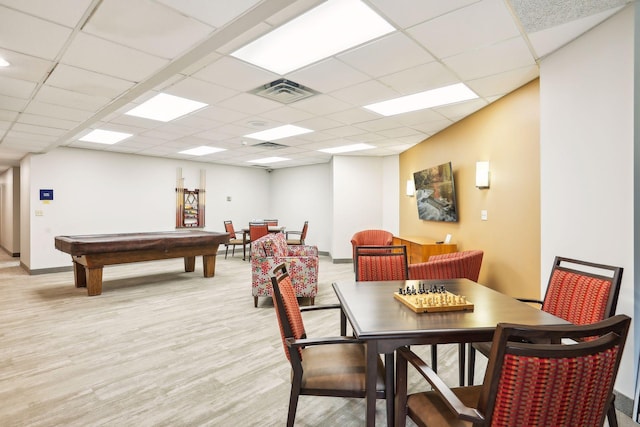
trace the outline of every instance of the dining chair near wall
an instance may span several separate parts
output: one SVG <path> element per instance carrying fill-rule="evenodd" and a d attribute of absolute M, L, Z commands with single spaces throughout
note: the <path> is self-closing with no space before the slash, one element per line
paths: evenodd
<path fill-rule="evenodd" d="M 256 240 L 268 234 L 269 233 L 268 229 L 268 225 L 264 222 L 249 222 L 249 247 L 251 253 L 251 243 Z"/>
<path fill-rule="evenodd" d="M 274 227 L 278 226 L 278 220 L 276 219 L 267 219 L 263 220 L 267 225 L 269 227 Z"/>
<path fill-rule="evenodd" d="M 229 241 L 225 245 L 225 259 L 227 259 L 228 250 L 230 245 L 232 248 L 232 257 L 234 256 L 235 250 L 235 246 L 241 246 L 245 245 L 242 238 L 238 238 L 235 232 L 233 224 L 231 220 L 223 221 L 225 230 L 229 235 Z"/>
<path fill-rule="evenodd" d="M 286 239 L 288 245 L 304 245 L 307 233 L 308 225 L 308 221 L 305 221 L 301 231 L 286 231 Z M 298 237 L 292 237 L 296 235 Z"/>
<path fill-rule="evenodd" d="M 365 394 L 365 378 L 366 355 L 364 343 L 356 339 L 344 336 L 313 339 L 307 336 L 302 315 L 303 311 L 331 308 L 340 308 L 340 305 L 305 307 L 301 309 L 298 304 L 295 291 L 285 265 L 281 264 L 274 268 L 272 279 L 272 297 L 280 331 L 285 354 L 292 368 L 291 385 L 287 426 L 291 427 L 294 425 L 299 395 L 348 397 L 364 398 Z M 386 398 L 385 375 L 382 360 L 378 357 L 376 396 L 380 398 Z"/>
<path fill-rule="evenodd" d="M 614 385 L 631 319 L 623 314 L 596 323 L 577 325 L 532 326 L 508 324 L 498 324 L 492 343 L 492 348 L 483 385 L 450 389 L 428 365 L 406 347 L 398 349 L 396 368 L 396 427 L 405 426 L 407 415 L 420 426 L 460 426 L 465 425 L 484 426 L 602 426 L 611 407 Z M 431 385 L 432 391 L 407 394 L 407 379 L 408 363 Z"/>

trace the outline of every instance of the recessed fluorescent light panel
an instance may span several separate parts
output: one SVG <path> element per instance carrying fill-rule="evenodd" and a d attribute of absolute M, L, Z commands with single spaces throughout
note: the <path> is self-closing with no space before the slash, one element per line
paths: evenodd
<path fill-rule="evenodd" d="M 224 151 L 226 150 L 222 148 L 218 148 L 207 146 L 200 146 L 198 147 L 186 150 L 180 151 L 179 154 L 185 154 L 189 155 L 200 156 L 214 153 Z"/>
<path fill-rule="evenodd" d="M 10 63 L 4 59 L 5 58 L 0 57 L 0 67 L 6 67 L 10 65 Z"/>
<path fill-rule="evenodd" d="M 265 158 L 248 161 L 248 163 L 266 164 L 279 162 L 282 161 L 290 160 L 291 159 L 280 157 L 267 157 L 269 158 Z"/>
<path fill-rule="evenodd" d="M 271 141 L 293 136 L 309 133 L 314 131 L 305 128 L 293 125 L 285 125 L 279 127 L 266 130 L 246 135 L 244 136 L 249 138 L 256 139 L 264 141 Z"/>
<path fill-rule="evenodd" d="M 382 115 L 388 116 L 435 107 L 478 98 L 479 96 L 462 83 L 452 85 L 443 87 L 414 94 L 382 102 L 371 104 L 363 107 Z"/>
<path fill-rule="evenodd" d="M 78 139 L 81 141 L 97 143 L 106 144 L 114 144 L 132 136 L 132 134 L 120 132 L 103 130 L 101 129 L 95 129 L 86 135 Z"/>
<path fill-rule="evenodd" d="M 318 150 L 319 151 L 332 154 L 337 154 L 355 151 L 359 151 L 364 150 L 375 148 L 374 146 L 368 144 L 362 143 L 357 143 L 359 144 L 354 144 L 336 147 Z"/>
<path fill-rule="evenodd" d="M 129 111 L 124 114 L 144 118 L 165 122 L 170 121 L 207 106 L 208 104 L 191 100 L 184 98 L 162 93 L 160 93 L 152 98 Z"/>
<path fill-rule="evenodd" d="M 396 29 L 360 0 L 329 0 L 234 52 L 232 56 L 276 73 L 283 75 L 307 65 L 392 32 Z"/>

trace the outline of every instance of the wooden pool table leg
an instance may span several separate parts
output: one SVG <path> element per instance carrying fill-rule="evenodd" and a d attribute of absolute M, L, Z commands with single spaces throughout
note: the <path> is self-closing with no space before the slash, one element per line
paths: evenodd
<path fill-rule="evenodd" d="M 193 272 L 195 269 L 195 256 L 187 256 L 189 257 L 184 257 L 184 264 L 185 272 Z"/>
<path fill-rule="evenodd" d="M 87 287 L 85 267 L 81 264 L 74 261 L 73 263 L 74 269 L 74 273 L 75 287 L 78 288 L 82 288 Z"/>
<path fill-rule="evenodd" d="M 93 268 L 85 267 L 86 272 L 87 288 L 88 296 L 94 296 L 102 294 L 102 277 L 103 267 L 97 267 Z"/>
<path fill-rule="evenodd" d="M 203 263 L 204 277 L 214 277 L 215 273 L 215 267 L 216 255 L 203 255 Z"/>

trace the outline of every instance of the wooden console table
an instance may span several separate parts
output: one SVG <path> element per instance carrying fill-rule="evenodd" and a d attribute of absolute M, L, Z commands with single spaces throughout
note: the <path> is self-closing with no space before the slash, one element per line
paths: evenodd
<path fill-rule="evenodd" d="M 435 240 L 430 238 L 409 236 L 411 237 L 397 236 L 393 236 L 393 245 L 404 245 L 407 247 L 408 263 L 411 264 L 426 262 L 431 255 L 435 255 L 456 252 L 457 248 L 457 244 L 441 244 L 435 243 Z"/>

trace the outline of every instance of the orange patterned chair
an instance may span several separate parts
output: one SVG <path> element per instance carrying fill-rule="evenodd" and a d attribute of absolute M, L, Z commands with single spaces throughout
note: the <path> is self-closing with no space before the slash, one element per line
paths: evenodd
<path fill-rule="evenodd" d="M 525 302 L 541 304 L 541 309 L 577 325 L 591 324 L 613 316 L 615 312 L 624 268 L 560 257 L 556 256 L 545 295 L 544 301 L 528 299 L 519 299 Z M 468 372 L 469 384 L 473 384 L 474 378 L 475 356 L 476 350 L 488 357 L 491 350 L 491 343 L 473 343 L 470 347 Z M 618 426 L 614 407 L 611 405 L 609 416 L 609 426 Z"/>
<path fill-rule="evenodd" d="M 483 385 L 450 389 L 424 361 L 406 347 L 398 349 L 396 368 L 396 426 L 405 426 L 407 415 L 420 426 L 458 426 L 467 425 L 482 426 L 602 426 L 611 407 L 614 385 L 631 319 L 624 315 L 618 315 L 595 324 L 579 325 L 532 326 L 508 324 L 499 324 L 493 338 L 493 347 Z M 432 391 L 413 393 L 407 397 L 407 380 L 408 362 L 431 384 Z M 550 341 L 534 344 L 542 336 Z"/>
<path fill-rule="evenodd" d="M 464 251 L 430 256 L 427 262 L 408 265 L 409 275 L 409 279 L 414 280 L 444 279 L 465 278 L 477 282 L 482 263 L 483 255 L 483 250 L 470 250 Z M 460 385 L 464 385 L 464 373 L 466 355 L 465 352 L 465 343 L 459 344 L 459 371 Z M 437 345 L 432 345 L 432 367 L 437 372 Z"/>
<path fill-rule="evenodd" d="M 477 282 L 482 263 L 483 255 L 483 250 L 470 250 L 458 252 L 430 256 L 427 262 L 409 265 L 409 278 L 413 280 L 464 278 Z"/>
<path fill-rule="evenodd" d="M 356 246 L 388 246 L 393 244 L 393 234 L 384 230 L 370 229 L 368 230 L 364 230 L 357 232 L 353 235 L 351 240 L 352 248 L 352 258 L 355 263 L 356 251 Z"/>
<path fill-rule="evenodd" d="M 355 265 L 356 281 L 376 281 L 399 280 L 408 280 L 407 256 L 406 246 L 371 246 L 363 247 L 359 246 L 355 248 Z"/>

